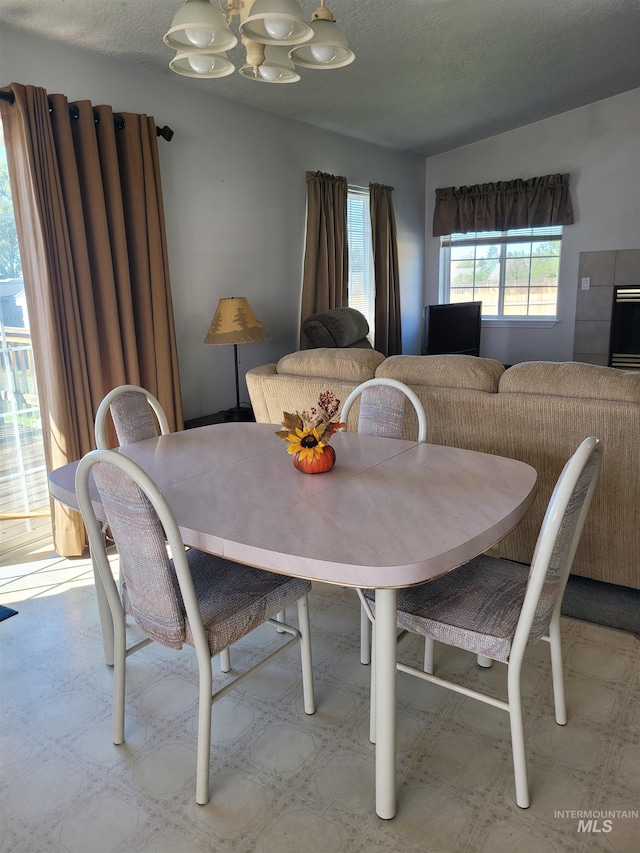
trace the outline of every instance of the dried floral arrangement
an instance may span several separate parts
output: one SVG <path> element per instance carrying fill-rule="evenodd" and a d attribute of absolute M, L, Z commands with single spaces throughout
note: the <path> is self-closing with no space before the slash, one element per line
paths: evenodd
<path fill-rule="evenodd" d="M 311 460 L 319 458 L 323 453 L 331 437 L 338 430 L 347 426 L 339 421 L 338 415 L 340 402 L 331 391 L 324 391 L 319 396 L 317 404 L 308 411 L 292 413 L 283 412 L 282 429 L 275 434 L 288 442 L 287 450 L 290 455 L 299 454 L 299 458 L 303 460 Z"/>

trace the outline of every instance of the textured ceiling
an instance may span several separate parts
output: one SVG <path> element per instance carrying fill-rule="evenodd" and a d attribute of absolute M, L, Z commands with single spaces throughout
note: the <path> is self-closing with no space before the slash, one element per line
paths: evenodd
<path fill-rule="evenodd" d="M 430 156 L 640 86 L 640 0 L 327 0 L 357 57 L 354 63 L 344 69 L 320 71 L 299 68 L 303 81 L 288 86 L 259 84 L 235 75 L 215 81 L 176 77 L 167 66 L 172 53 L 161 41 L 181 0 L 0 0 L 0 22 L 52 39 L 118 59 L 179 80 L 182 84 L 397 150 Z M 228 53 L 238 68 L 243 61 L 240 47 Z M 300 0 L 307 17 L 318 4 L 312 0 Z"/>

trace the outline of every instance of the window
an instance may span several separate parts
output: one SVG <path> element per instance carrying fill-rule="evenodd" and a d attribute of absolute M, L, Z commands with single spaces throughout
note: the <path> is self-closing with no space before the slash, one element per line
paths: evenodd
<path fill-rule="evenodd" d="M 503 232 L 482 232 L 450 235 L 441 239 L 441 290 L 444 302 L 465 302 L 482 300 L 482 318 L 517 318 L 528 317 L 557 318 L 558 280 L 562 226 L 514 230 Z"/>
<path fill-rule="evenodd" d="M 50 502 L 32 348 L 22 272 L 2 128 L 0 120 L 0 553 L 4 554 L 45 536 L 51 537 Z"/>
<path fill-rule="evenodd" d="M 348 305 L 362 313 L 367 319 L 370 330 L 369 338 L 372 344 L 375 325 L 375 279 L 374 275 L 369 196 L 369 190 L 350 186 L 348 190 L 347 205 L 347 220 L 349 263 L 348 296 Z"/>

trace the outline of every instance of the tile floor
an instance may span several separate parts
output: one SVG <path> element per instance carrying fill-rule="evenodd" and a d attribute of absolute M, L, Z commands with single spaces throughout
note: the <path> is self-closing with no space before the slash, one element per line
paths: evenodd
<path fill-rule="evenodd" d="M 631 853 L 640 850 L 640 658 L 638 641 L 633 635 L 567 619 L 563 621 L 569 724 L 561 728 L 554 724 L 547 645 L 542 643 L 529 655 L 525 669 L 525 711 L 532 804 L 525 812 L 514 804 L 508 717 L 500 711 L 403 675 L 399 676 L 398 815 L 390 822 L 374 815 L 374 751 L 368 739 L 368 668 L 359 664 L 359 606 L 353 591 L 316 585 L 311 600 L 317 714 L 307 718 L 302 707 L 298 652 L 295 648 L 215 706 L 212 746 L 211 801 L 205 808 L 194 804 L 197 670 L 192 648 L 177 652 L 152 644 L 128 660 L 126 743 L 118 748 L 110 742 L 111 670 L 104 665 L 91 570 L 87 560 L 64 560 L 45 550 L 0 565 L 0 602 L 20 612 L 0 624 L 0 853 L 306 853 L 550 853 L 568 851 Z M 480 671 L 470 656 L 439 646 L 435 663 L 443 669 L 505 692 L 504 666 Z M 233 649 L 233 665 L 241 668 L 278 635 L 264 627 Z M 419 643 L 412 639 L 402 647 L 402 657 L 418 660 Z"/>

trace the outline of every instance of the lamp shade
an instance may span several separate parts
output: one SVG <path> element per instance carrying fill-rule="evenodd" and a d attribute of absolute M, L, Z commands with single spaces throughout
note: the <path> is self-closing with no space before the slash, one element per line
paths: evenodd
<path fill-rule="evenodd" d="M 249 14 L 240 25 L 240 32 L 244 37 L 260 43 L 292 46 L 311 39 L 313 32 L 309 24 L 304 21 L 301 7 L 297 0 L 255 0 Z"/>
<path fill-rule="evenodd" d="M 229 50 L 237 45 L 238 41 L 237 37 L 231 32 L 221 11 L 214 8 L 208 0 L 186 0 L 174 16 L 171 27 L 164 36 L 164 42 L 170 47 L 179 51 L 203 49 L 218 52 Z"/>
<path fill-rule="evenodd" d="M 269 336 L 251 308 L 246 298 L 241 297 L 220 298 L 204 343 L 216 345 L 249 343 L 266 340 Z"/>

